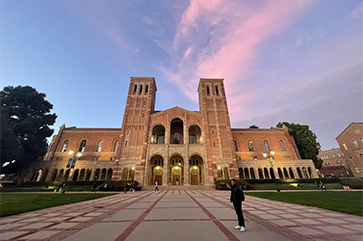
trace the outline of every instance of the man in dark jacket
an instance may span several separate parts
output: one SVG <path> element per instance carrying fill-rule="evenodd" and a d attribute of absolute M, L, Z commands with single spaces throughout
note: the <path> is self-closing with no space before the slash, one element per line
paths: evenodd
<path fill-rule="evenodd" d="M 245 198 L 243 192 L 236 183 L 236 179 L 231 179 L 231 182 L 232 186 L 230 186 L 227 182 L 227 189 L 228 187 L 231 191 L 230 202 L 232 202 L 236 213 L 238 218 L 238 224 L 235 228 L 235 229 L 239 229 L 242 233 L 243 232 L 246 230 L 245 227 L 244 217 L 242 211 L 242 200 L 243 202 Z"/>

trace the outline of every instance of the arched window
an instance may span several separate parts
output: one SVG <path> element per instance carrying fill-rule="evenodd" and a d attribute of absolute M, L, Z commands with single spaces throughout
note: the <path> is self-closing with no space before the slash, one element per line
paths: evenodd
<path fill-rule="evenodd" d="M 267 140 L 265 140 L 263 141 L 265 149 L 266 152 L 270 152 L 270 149 L 269 144 Z"/>
<path fill-rule="evenodd" d="M 81 144 L 80 144 L 78 152 L 79 151 L 80 152 L 84 152 L 86 144 L 86 140 L 82 140 Z"/>
<path fill-rule="evenodd" d="M 179 133 L 175 133 L 173 137 L 173 144 L 180 144 L 180 134 Z"/>
<path fill-rule="evenodd" d="M 249 151 L 253 152 L 254 150 L 253 146 L 253 142 L 250 140 L 249 139 L 248 144 Z"/>
<path fill-rule="evenodd" d="M 118 148 L 119 142 L 119 140 L 117 140 L 114 145 L 113 151 L 116 152 Z"/>
<path fill-rule="evenodd" d="M 282 151 L 286 151 L 284 144 L 282 140 L 279 141 L 280 145 Z"/>
<path fill-rule="evenodd" d="M 355 147 L 355 148 L 359 148 L 358 142 L 355 140 L 352 141 Z"/>
<path fill-rule="evenodd" d="M 151 144 L 164 144 L 165 136 L 165 127 L 161 125 L 157 125 L 153 127 L 151 139 Z"/>
<path fill-rule="evenodd" d="M 135 94 L 137 90 L 137 85 L 135 83 L 134 88 L 134 92 L 133 90 L 134 94 Z"/>
<path fill-rule="evenodd" d="M 233 143 L 234 141 L 234 148 L 236 152 L 238 152 L 238 148 L 237 143 L 234 139 Z"/>
<path fill-rule="evenodd" d="M 189 127 L 189 144 L 201 144 L 201 130 L 199 126 L 197 125 L 193 125 Z"/>
<path fill-rule="evenodd" d="M 65 140 L 62 148 L 61 152 L 66 152 L 69 142 L 69 140 Z"/>
<path fill-rule="evenodd" d="M 103 141 L 104 140 L 100 140 L 98 143 L 98 144 L 96 152 L 101 152 L 102 151 Z"/>
<path fill-rule="evenodd" d="M 216 95 L 220 95 L 219 94 L 218 86 L 215 86 L 216 94 Z"/>
<path fill-rule="evenodd" d="M 140 94 L 142 93 L 143 85 L 140 85 L 139 95 Z"/>
<path fill-rule="evenodd" d="M 206 89 L 207 91 L 207 95 L 210 95 L 210 89 L 208 85 Z"/>
<path fill-rule="evenodd" d="M 148 92 L 148 85 L 146 85 L 145 88 L 145 94 L 149 93 Z"/>
<path fill-rule="evenodd" d="M 171 121 L 170 132 L 170 143 L 175 144 L 184 144 L 183 141 L 184 134 L 183 132 L 184 126 L 183 122 L 180 118 L 176 118 Z"/>

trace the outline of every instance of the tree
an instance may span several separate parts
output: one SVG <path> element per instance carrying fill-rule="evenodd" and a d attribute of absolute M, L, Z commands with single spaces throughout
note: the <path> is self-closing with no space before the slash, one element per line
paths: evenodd
<path fill-rule="evenodd" d="M 18 87 L 6 86 L 0 93 L 1 107 L 1 173 L 13 173 L 28 168 L 32 161 L 41 160 L 46 152 L 47 146 L 47 142 L 46 138 L 52 135 L 54 131 L 48 127 L 54 124 L 56 119 L 56 114 L 49 114 L 53 106 L 45 99 L 46 95 L 42 93 L 38 93 L 35 89 L 29 86 L 16 86 Z"/>
<path fill-rule="evenodd" d="M 285 122 L 281 123 L 280 121 L 276 126 L 277 127 L 282 128 L 284 124 L 288 129 L 290 135 L 294 138 L 299 152 L 302 159 L 312 159 L 316 168 L 320 169 L 322 164 L 322 160 L 318 159 L 318 157 L 317 157 L 321 147 L 319 142 L 317 140 L 317 136 L 310 130 L 308 125 L 303 125 Z"/>

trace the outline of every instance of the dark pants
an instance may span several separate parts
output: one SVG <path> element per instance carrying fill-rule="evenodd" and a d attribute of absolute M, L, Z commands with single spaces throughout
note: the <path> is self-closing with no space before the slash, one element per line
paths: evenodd
<path fill-rule="evenodd" d="M 242 202 L 233 202 L 233 205 L 238 218 L 238 225 L 241 226 L 245 227 L 244 217 L 242 211 Z"/>

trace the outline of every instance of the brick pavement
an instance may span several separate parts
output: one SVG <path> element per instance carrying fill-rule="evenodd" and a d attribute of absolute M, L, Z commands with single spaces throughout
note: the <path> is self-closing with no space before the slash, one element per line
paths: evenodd
<path fill-rule="evenodd" d="M 363 217 L 339 213 L 317 208 L 285 203 L 248 196 L 243 204 L 243 208 L 246 221 L 247 231 L 243 233 L 233 229 L 237 222 L 233 207 L 229 202 L 229 192 L 225 192 L 209 190 L 171 190 L 158 193 L 147 191 L 129 193 L 122 193 L 113 196 L 40 210 L 7 217 L 0 219 L 0 240 L 74 240 L 101 241 L 116 240 L 191 240 L 302 240 L 363 240 Z"/>

